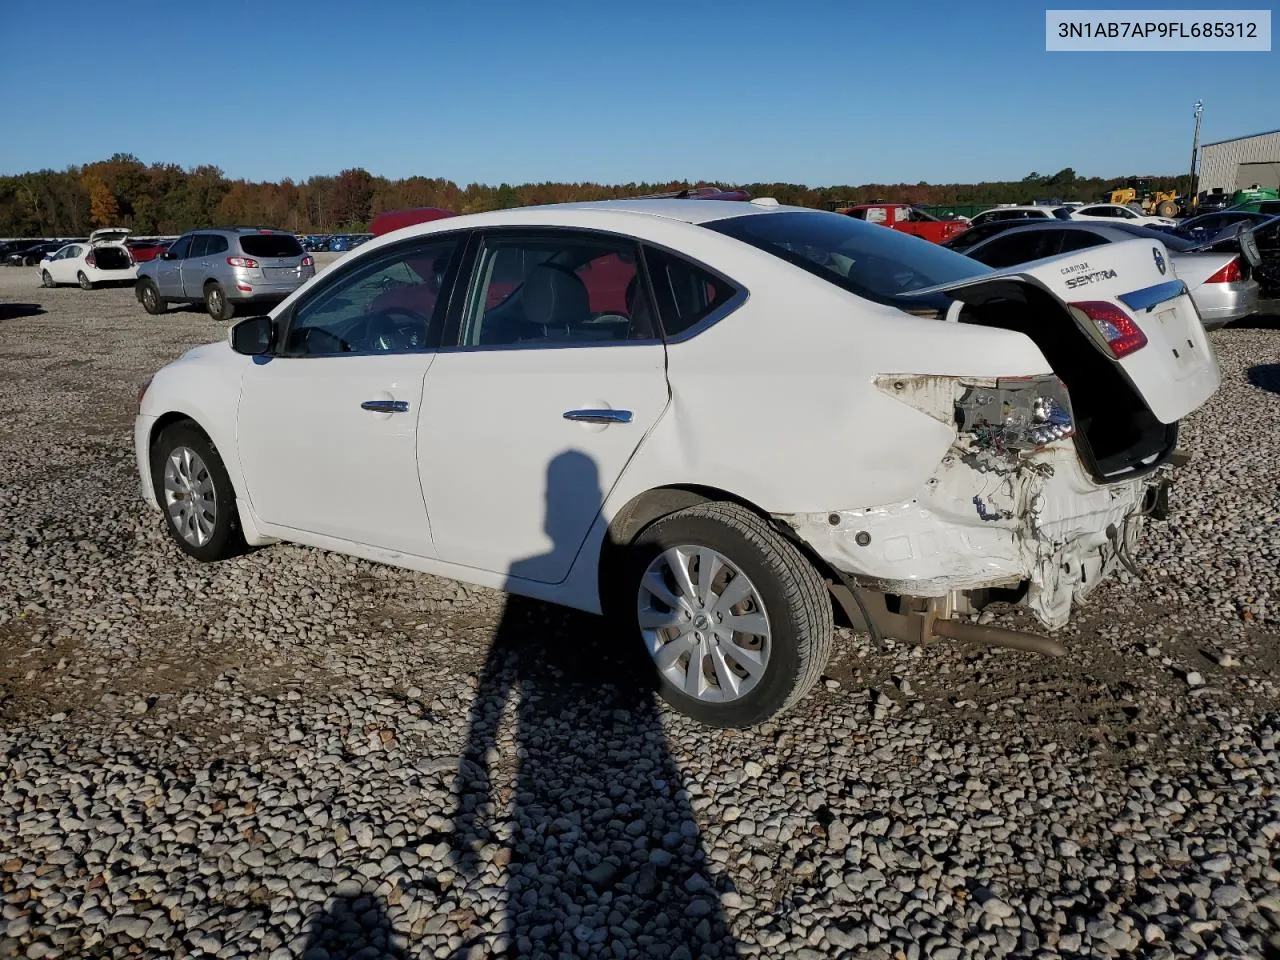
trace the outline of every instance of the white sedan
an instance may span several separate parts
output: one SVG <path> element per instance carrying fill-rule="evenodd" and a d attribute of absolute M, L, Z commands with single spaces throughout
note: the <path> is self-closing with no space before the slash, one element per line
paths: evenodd
<path fill-rule="evenodd" d="M 92 231 L 87 242 L 68 244 L 44 259 L 40 264 L 42 286 L 52 287 L 62 284 L 78 284 L 83 290 L 90 290 L 103 283 L 133 283 L 137 276 L 137 265 L 125 242 L 131 231 L 121 228 L 104 228 Z"/>
<path fill-rule="evenodd" d="M 1114 223 L 1118 221 L 1137 225 L 1152 226 L 1177 226 L 1177 221 L 1170 218 L 1145 214 L 1123 204 L 1099 203 L 1080 207 L 1070 211 L 1069 220 L 1099 220 Z"/>
<path fill-rule="evenodd" d="M 201 561 L 222 560 L 247 545 L 292 541 L 618 617 L 618 642 L 647 648 L 660 692 L 678 709 L 710 725 L 752 726 L 796 702 L 820 676 L 833 643 L 833 597 L 854 624 L 885 635 L 985 640 L 1034 647 L 1045 638 L 986 631 L 956 617 L 995 597 L 1018 600 L 1052 628 L 1119 562 L 1129 563 L 1146 515 L 1162 513 L 1179 420 L 1206 401 L 1220 383 L 1216 361 L 1183 284 L 1162 274 L 1151 241 L 1135 240 L 1036 265 L 1029 274 L 994 270 L 932 243 L 848 217 L 774 203 L 663 199 L 559 205 L 462 216 L 406 228 L 371 241 L 304 285 L 269 315 L 241 320 L 223 341 L 194 349 L 153 376 L 141 392 L 134 439 L 144 495 L 162 514 L 176 546 Z"/>

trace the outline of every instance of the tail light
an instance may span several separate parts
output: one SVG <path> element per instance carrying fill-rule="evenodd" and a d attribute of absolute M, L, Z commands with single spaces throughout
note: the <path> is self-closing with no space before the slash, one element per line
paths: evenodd
<path fill-rule="evenodd" d="M 1205 281 L 1207 283 L 1221 283 L 1238 282 L 1243 279 L 1243 274 L 1241 268 L 1240 261 L 1237 256 L 1229 262 Z"/>
<path fill-rule="evenodd" d="M 301 266 L 306 267 L 310 267 L 314 265 L 314 260 L 310 255 L 302 257 Z"/>
<path fill-rule="evenodd" d="M 93 267 L 96 266 L 95 254 L 91 252 L 86 255 L 85 260 L 86 265 Z"/>
<path fill-rule="evenodd" d="M 1086 328 L 1092 330 L 1110 354 L 1116 359 L 1120 359 L 1147 345 L 1147 337 L 1131 317 L 1115 304 L 1105 301 L 1084 301 L 1069 304 L 1071 311 L 1085 324 Z"/>
<path fill-rule="evenodd" d="M 251 258 L 238 256 L 226 257 L 226 262 L 233 267 L 250 268 L 257 268 L 259 265 L 257 261 Z"/>

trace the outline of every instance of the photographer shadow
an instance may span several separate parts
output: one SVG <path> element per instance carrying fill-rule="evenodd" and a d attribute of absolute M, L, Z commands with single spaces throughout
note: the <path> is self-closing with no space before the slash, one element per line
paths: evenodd
<path fill-rule="evenodd" d="M 574 956 L 651 957 L 675 960 L 737 956 L 719 904 L 724 883 L 711 873 L 687 792 L 667 745 L 646 656 L 638 643 L 625 643 L 604 619 L 510 595 L 480 676 L 457 778 L 453 841 L 461 882 L 478 902 L 481 888 L 501 883 L 504 893 L 499 920 L 490 936 L 507 942 L 489 945 L 523 958 Z M 548 464 L 545 529 L 554 544 L 550 553 L 511 565 L 510 577 L 525 580 L 565 546 L 566 507 L 586 497 L 603 500 L 595 462 L 583 453 L 568 450 Z"/>

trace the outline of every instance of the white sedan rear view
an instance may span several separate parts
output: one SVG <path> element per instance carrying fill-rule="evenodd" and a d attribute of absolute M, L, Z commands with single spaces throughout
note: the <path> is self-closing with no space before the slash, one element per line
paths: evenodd
<path fill-rule="evenodd" d="M 796 702 L 820 676 L 833 644 L 833 598 L 854 623 L 887 634 L 924 627 L 957 637 L 956 615 L 996 598 L 1020 601 L 1051 629 L 1134 548 L 1145 517 L 1162 513 L 1179 421 L 1217 390 L 1218 367 L 1183 285 L 1157 272 L 1148 240 L 1119 243 L 1036 265 L 1029 273 L 996 270 L 922 240 L 847 217 L 760 201 L 635 200 L 529 208 L 459 217 L 407 228 L 372 241 L 305 285 L 269 315 L 240 321 L 224 342 L 197 348 L 155 374 L 141 398 L 134 437 L 145 496 L 163 510 L 176 545 L 199 560 L 225 559 L 246 544 L 292 541 L 616 616 L 619 643 L 646 646 L 661 693 L 677 708 L 711 725 L 752 726 Z"/>

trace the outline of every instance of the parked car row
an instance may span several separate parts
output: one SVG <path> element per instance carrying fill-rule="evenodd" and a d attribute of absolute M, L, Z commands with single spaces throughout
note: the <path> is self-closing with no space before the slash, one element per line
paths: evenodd
<path fill-rule="evenodd" d="M 307 252 L 343 252 L 351 250 L 372 238 L 374 233 L 356 233 L 355 234 L 305 235 L 298 238 Z"/>

